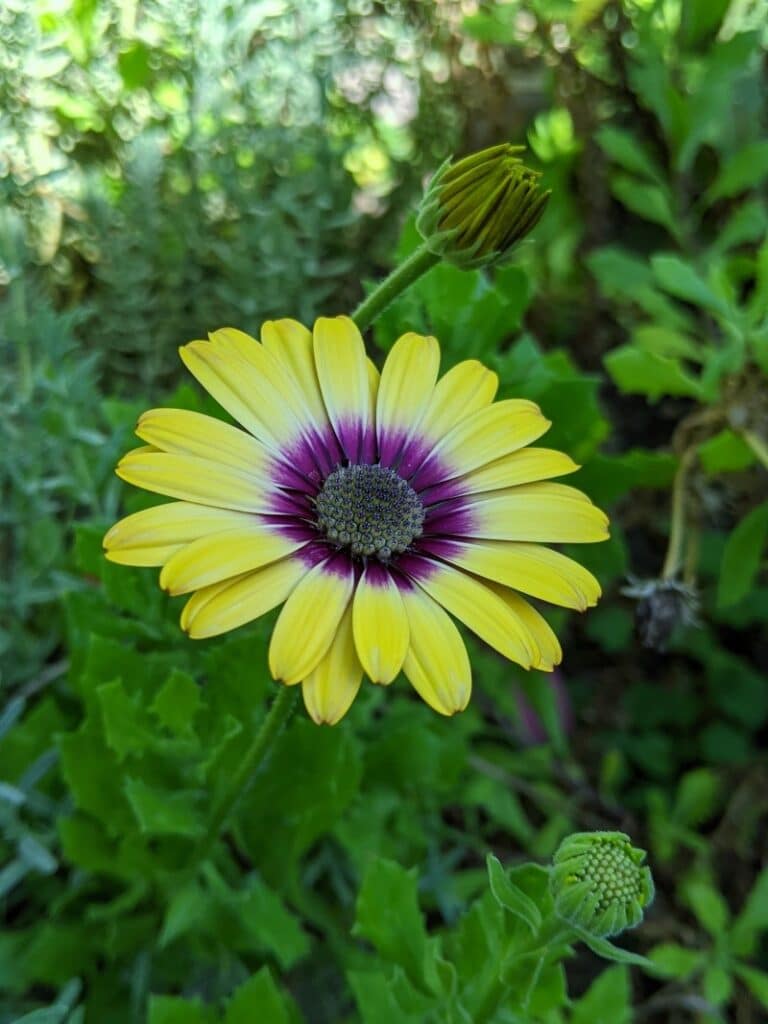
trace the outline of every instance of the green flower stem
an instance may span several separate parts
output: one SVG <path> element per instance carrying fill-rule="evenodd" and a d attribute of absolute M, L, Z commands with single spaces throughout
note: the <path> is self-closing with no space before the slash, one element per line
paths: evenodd
<path fill-rule="evenodd" d="M 441 257 L 422 245 L 382 282 L 374 290 L 357 308 L 352 315 L 353 320 L 361 332 L 365 331 L 392 302 L 416 280 L 440 261 Z"/>
<path fill-rule="evenodd" d="M 214 807 L 207 830 L 198 847 L 197 855 L 194 859 L 195 864 L 205 860 L 218 838 L 239 798 L 245 790 L 253 775 L 266 759 L 295 708 L 299 687 L 280 685 L 278 693 L 246 753 L 230 778 L 226 787 Z"/>
<path fill-rule="evenodd" d="M 661 575 L 662 579 L 674 579 L 680 570 L 683 558 L 683 544 L 684 540 L 687 514 L 686 509 L 686 501 L 688 481 L 688 475 L 697 456 L 697 449 L 693 447 L 688 449 L 683 453 L 673 482 L 671 516 L 670 533 L 665 560 Z"/>

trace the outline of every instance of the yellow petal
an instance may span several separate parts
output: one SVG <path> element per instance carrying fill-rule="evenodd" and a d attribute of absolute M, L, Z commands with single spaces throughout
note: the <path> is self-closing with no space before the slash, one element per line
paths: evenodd
<path fill-rule="evenodd" d="M 373 415 L 373 411 L 376 407 L 380 382 L 380 373 L 376 366 L 370 358 L 366 358 L 366 366 L 368 374 L 369 398 L 369 407 Z M 375 424 L 371 423 L 372 428 Z"/>
<path fill-rule="evenodd" d="M 562 650 L 559 642 L 555 634 L 543 616 L 526 600 L 506 587 L 492 586 L 493 590 L 508 607 L 512 613 L 518 617 L 531 636 L 539 652 L 539 657 L 530 667 L 544 671 L 550 671 L 562 661 Z"/>
<path fill-rule="evenodd" d="M 194 341 L 179 349 L 186 366 L 204 388 L 239 422 L 256 437 L 273 450 L 282 451 L 299 436 L 300 426 L 294 411 L 294 404 L 288 397 L 290 383 L 286 386 L 287 376 L 276 361 L 254 340 L 253 347 L 258 351 L 260 366 L 240 355 L 235 344 L 227 345 L 226 340 L 232 340 L 232 334 L 223 330 L 212 334 L 212 342 Z"/>
<path fill-rule="evenodd" d="M 187 545 L 166 563 L 160 575 L 160 585 L 173 595 L 187 593 L 271 563 L 286 556 L 301 547 L 305 542 L 290 539 L 255 521 L 251 525 L 205 536 Z"/>
<path fill-rule="evenodd" d="M 251 517 L 244 513 L 218 509 L 186 502 L 173 502 L 141 511 L 126 517 L 117 523 L 108 531 L 103 540 L 106 556 L 109 560 L 122 564 L 140 566 L 161 566 L 182 546 L 202 536 L 243 525 L 249 522 Z"/>
<path fill-rule="evenodd" d="M 395 447 L 386 440 L 396 432 L 399 442 L 412 435 L 424 416 L 433 394 L 439 368 L 440 356 L 439 344 L 435 338 L 408 333 L 397 340 L 388 355 L 382 371 L 376 408 L 376 426 L 382 463 L 389 466 L 399 451 L 400 443 Z"/>
<path fill-rule="evenodd" d="M 117 475 L 127 482 L 149 491 L 195 503 L 244 512 L 267 512 L 272 509 L 268 482 L 256 472 L 248 473 L 195 456 L 143 450 L 130 452 L 122 458 L 116 469 Z"/>
<path fill-rule="evenodd" d="M 608 518 L 580 492 L 562 485 L 547 483 L 535 483 L 496 492 L 485 493 L 472 498 L 469 507 L 473 522 L 468 535 L 490 539 L 555 543 L 583 543 L 604 541 L 608 536 Z"/>
<path fill-rule="evenodd" d="M 272 635 L 269 652 L 269 666 L 273 676 L 288 684 L 298 683 L 312 672 L 328 650 L 352 595 L 354 581 L 352 571 L 340 559 L 319 564 L 307 572 L 288 598 L 279 616 Z"/>
<path fill-rule="evenodd" d="M 471 472 L 460 482 L 464 493 L 475 493 L 483 491 L 491 491 L 548 479 L 576 471 L 580 468 L 568 455 L 555 450 L 541 448 L 527 447 L 495 460 Z"/>
<path fill-rule="evenodd" d="M 205 587 L 193 594 L 182 611 L 181 626 L 193 639 L 208 638 L 234 629 L 259 617 L 283 602 L 306 573 L 306 567 L 300 559 L 289 557 L 273 563 L 255 571 Z"/>
<path fill-rule="evenodd" d="M 539 651 L 519 617 L 513 614 L 507 605 L 488 585 L 460 570 L 447 566 L 441 566 L 436 572 L 419 581 L 419 585 L 429 593 L 431 597 L 464 623 L 483 640 L 506 657 L 526 668 L 539 659 Z"/>
<path fill-rule="evenodd" d="M 307 711 L 317 724 L 336 724 L 347 712 L 359 690 L 362 679 L 363 671 L 355 649 L 352 626 L 352 606 L 348 605 L 329 649 L 316 667 L 302 683 L 302 694 Z"/>
<path fill-rule="evenodd" d="M 600 585 L 593 575 L 573 559 L 541 545 L 488 540 L 472 540 L 462 549 L 445 557 L 453 563 L 467 570 L 551 603 L 579 610 L 595 605 L 601 593 Z"/>
<path fill-rule="evenodd" d="M 498 388 L 498 376 L 476 360 L 467 360 L 459 363 L 447 372 L 438 382 L 421 425 L 421 432 L 427 437 L 434 440 L 440 439 L 457 424 L 458 420 L 469 416 L 492 403 Z"/>
<path fill-rule="evenodd" d="M 355 462 L 362 455 L 364 442 L 363 432 L 372 428 L 371 388 L 368 364 L 363 341 L 359 331 L 350 318 L 340 316 L 333 318 L 318 318 L 314 326 L 313 336 L 315 363 L 325 406 L 332 424 L 349 458 Z"/>
<path fill-rule="evenodd" d="M 399 589 L 389 573 L 368 569 L 363 574 L 356 587 L 353 605 L 353 633 L 358 656 L 367 674 L 374 683 L 388 684 L 396 677 L 402 666 L 408 648 L 409 634 L 408 621 Z"/>
<path fill-rule="evenodd" d="M 471 669 L 465 646 L 458 630 L 446 612 L 419 587 L 401 593 L 411 629 L 409 647 L 403 666 L 403 671 L 415 689 L 426 703 L 441 714 L 451 715 L 467 707 L 471 693 Z"/>
<path fill-rule="evenodd" d="M 288 318 L 264 322 L 261 331 L 262 346 L 278 360 L 294 380 L 312 420 L 320 427 L 327 422 L 327 415 L 321 393 L 314 360 L 312 333 L 297 321 Z"/>
<path fill-rule="evenodd" d="M 269 465 L 269 458 L 265 449 L 250 435 L 235 427 L 209 416 L 186 410 L 159 408 L 147 411 L 140 416 L 136 431 L 137 435 L 159 450 L 170 453 L 191 455 L 227 465 L 250 474 L 265 475 Z"/>

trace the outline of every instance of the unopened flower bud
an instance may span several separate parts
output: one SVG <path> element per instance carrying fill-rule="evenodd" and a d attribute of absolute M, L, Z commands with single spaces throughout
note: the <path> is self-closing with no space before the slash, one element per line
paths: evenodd
<path fill-rule="evenodd" d="M 554 856 L 550 876 L 550 889 L 557 915 L 573 926 L 582 928 L 596 938 L 613 936 L 640 923 L 645 909 L 654 899 L 654 884 L 649 867 L 644 865 L 646 852 L 632 846 L 630 838 L 621 831 L 574 833 L 564 839 Z"/>
<path fill-rule="evenodd" d="M 540 218 L 551 192 L 539 188 L 539 174 L 526 167 L 517 155 L 524 147 L 501 144 L 464 158 L 455 163 L 447 161 L 436 172 L 422 200 L 416 225 L 428 248 L 446 260 L 464 269 L 490 265 L 505 257 L 515 244 L 531 231 Z"/>

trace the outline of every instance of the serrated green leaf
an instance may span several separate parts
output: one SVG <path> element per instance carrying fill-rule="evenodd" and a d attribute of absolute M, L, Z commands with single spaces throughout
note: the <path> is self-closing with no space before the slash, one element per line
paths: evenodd
<path fill-rule="evenodd" d="M 174 835 L 192 838 L 201 835 L 204 830 L 204 824 L 200 792 L 191 790 L 171 791 L 153 786 L 139 778 L 128 778 L 125 784 L 125 793 L 142 831 L 151 836 Z"/>
<path fill-rule="evenodd" d="M 717 602 L 719 607 L 726 607 L 737 602 L 747 595 L 754 584 L 762 562 L 763 553 L 768 535 L 768 502 L 764 502 L 748 513 L 733 530 L 728 538 L 723 554 L 718 581 Z"/>
<path fill-rule="evenodd" d="M 657 182 L 661 181 L 661 174 L 655 162 L 646 151 L 644 141 L 631 133 L 617 128 L 611 125 L 604 125 L 597 133 L 597 141 L 606 154 L 626 170 Z"/>
<path fill-rule="evenodd" d="M 678 228 L 667 191 L 662 185 L 649 184 L 624 174 L 617 174 L 611 178 L 611 190 L 615 197 L 630 211 L 643 219 L 663 226 L 674 237 L 678 237 Z"/>
<path fill-rule="evenodd" d="M 139 754 L 152 744 L 154 738 L 152 733 L 142 721 L 142 710 L 135 699 L 130 699 L 120 678 L 96 687 L 96 694 L 101 708 L 105 738 L 108 745 L 116 753 L 118 761 L 122 762 L 128 754 Z"/>
<path fill-rule="evenodd" d="M 706 201 L 711 204 L 721 198 L 733 196 L 759 185 L 768 175 L 768 141 L 757 141 L 749 144 L 727 159 L 711 187 L 706 191 Z"/>
<path fill-rule="evenodd" d="M 169 677 L 157 693 L 151 706 L 151 710 L 163 725 L 178 735 L 188 734 L 192 729 L 193 720 L 201 705 L 201 697 L 200 688 L 191 676 L 175 668 Z"/>
<path fill-rule="evenodd" d="M 741 436 L 726 428 L 700 445 L 698 452 L 700 463 L 707 473 L 714 475 L 724 472 L 735 472 L 745 469 L 754 464 L 755 458 L 753 451 Z"/>
<path fill-rule="evenodd" d="M 268 968 L 264 967 L 238 988 L 228 1002 L 224 1017 L 223 1024 L 256 1024 L 260 1022 L 267 1024 L 297 1024 L 299 1017 L 295 1006 L 290 1006 L 286 998 L 277 986 Z"/>
<path fill-rule="evenodd" d="M 149 1001 L 148 1024 L 213 1024 L 214 1018 L 209 1014 L 201 1001 L 197 999 L 190 1000 L 179 997 L 152 995 Z"/>
<path fill-rule="evenodd" d="M 657 254 L 651 258 L 651 265 L 655 279 L 661 287 L 676 298 L 721 314 L 728 313 L 725 303 L 716 295 L 691 264 L 674 255 L 666 254 Z"/>
<path fill-rule="evenodd" d="M 576 1003 L 573 1008 L 570 1024 L 631 1024 L 631 994 L 628 971 L 624 965 L 617 965 L 602 972 L 585 993 Z"/>
<path fill-rule="evenodd" d="M 486 860 L 490 887 L 494 897 L 500 905 L 524 922 L 532 934 L 536 934 L 541 926 L 542 919 L 539 909 L 531 899 L 510 880 L 499 860 L 492 854 L 488 854 Z"/>
<path fill-rule="evenodd" d="M 691 950 L 674 943 L 663 943 L 654 947 L 649 953 L 649 959 L 656 969 L 666 977 L 686 979 L 700 969 L 705 959 L 705 954 L 700 950 Z"/>
<path fill-rule="evenodd" d="M 604 361 L 607 370 L 621 391 L 630 394 L 644 394 L 653 402 L 666 395 L 684 395 L 700 398 L 702 393 L 701 384 L 685 370 L 677 359 L 660 356 L 629 345 L 617 347 L 605 356 Z"/>

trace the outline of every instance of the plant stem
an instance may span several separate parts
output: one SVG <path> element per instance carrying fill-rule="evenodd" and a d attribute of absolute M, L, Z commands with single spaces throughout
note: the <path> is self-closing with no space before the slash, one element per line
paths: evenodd
<path fill-rule="evenodd" d="M 661 575 L 662 579 L 673 579 L 677 574 L 681 566 L 686 520 L 686 508 L 685 504 L 688 474 L 697 454 L 697 449 L 692 447 L 683 452 L 673 484 L 671 514 L 670 535 L 665 559 Z"/>
<path fill-rule="evenodd" d="M 363 300 L 352 315 L 353 320 L 361 332 L 367 329 L 390 304 L 416 280 L 440 261 L 441 257 L 430 251 L 426 245 L 422 245 L 384 280 L 374 290 L 367 298 Z"/>
<path fill-rule="evenodd" d="M 255 772 L 262 764 L 273 748 L 274 744 L 291 715 L 295 707 L 299 687 L 289 686 L 280 684 L 277 695 L 246 753 L 230 778 L 226 788 L 215 805 L 207 830 L 200 843 L 194 861 L 196 865 L 207 857 L 220 834 L 232 810 Z"/>

